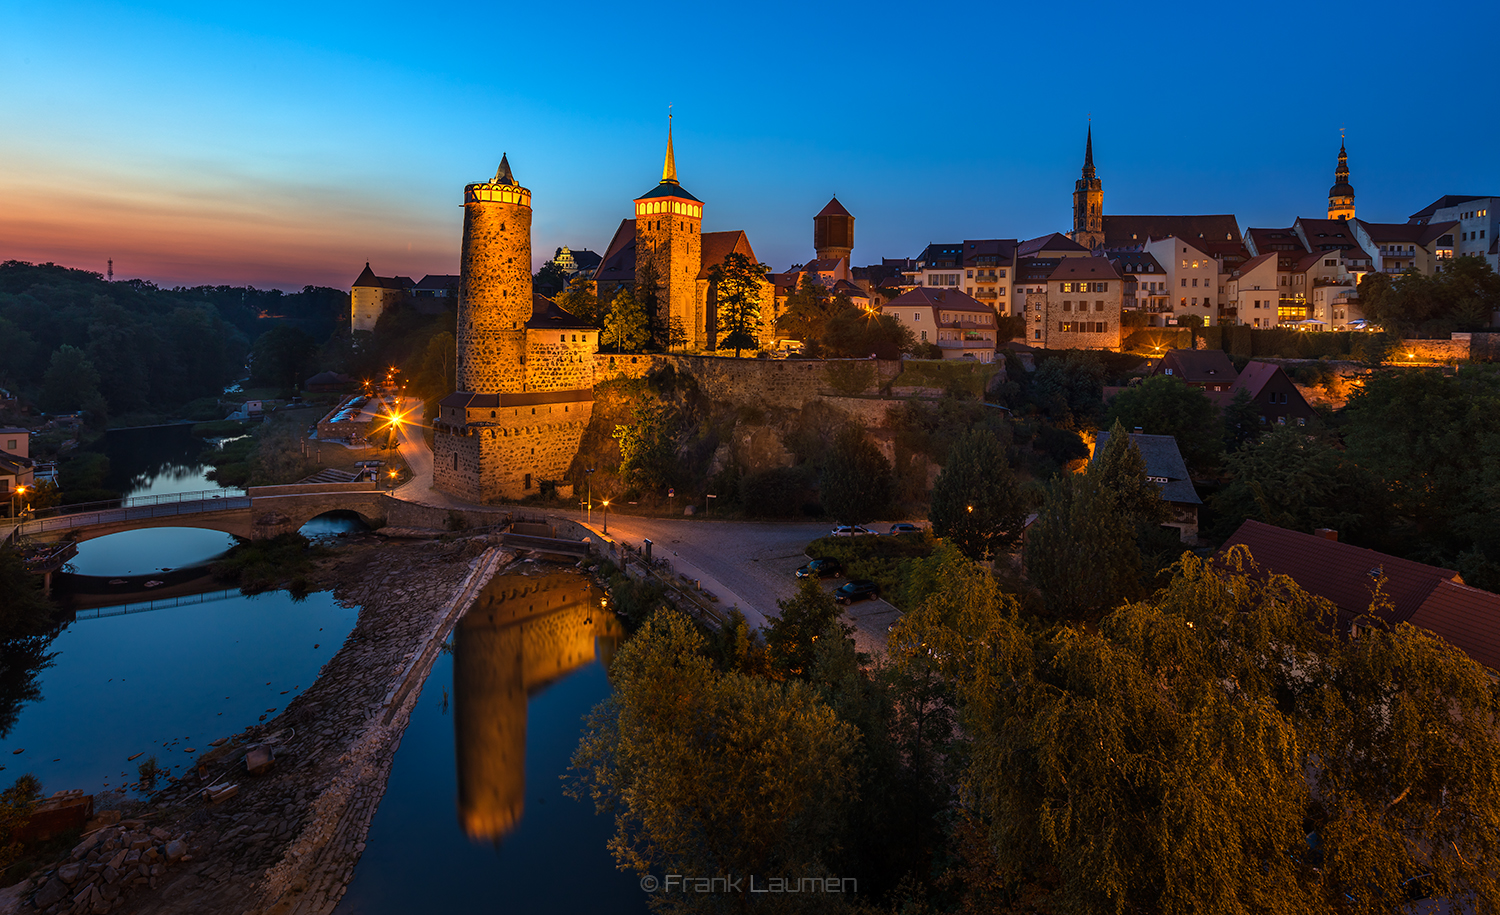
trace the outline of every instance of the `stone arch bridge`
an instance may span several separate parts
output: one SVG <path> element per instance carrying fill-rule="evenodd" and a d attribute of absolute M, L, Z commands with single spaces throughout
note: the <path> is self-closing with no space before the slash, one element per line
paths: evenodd
<path fill-rule="evenodd" d="M 264 539 L 299 530 L 307 521 L 333 511 L 352 511 L 373 528 L 383 525 L 392 506 L 402 504 L 370 482 L 252 487 L 243 495 L 209 492 L 173 494 L 85 506 L 70 506 L 49 516 L 35 518 L 20 524 L 17 534 L 35 541 L 47 542 L 66 539 L 81 542 L 128 530 L 157 527 L 186 527 L 221 531 L 246 539 Z"/>

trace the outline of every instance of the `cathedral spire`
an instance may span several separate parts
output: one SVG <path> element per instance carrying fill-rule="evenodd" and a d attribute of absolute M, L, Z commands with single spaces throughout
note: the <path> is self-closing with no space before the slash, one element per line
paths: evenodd
<path fill-rule="evenodd" d="M 669 108 L 669 129 L 668 140 L 662 176 L 662 183 L 678 184 L 673 145 L 672 130 L 672 115 Z"/>
<path fill-rule="evenodd" d="M 1083 167 L 1083 175 L 1087 178 L 1093 178 L 1095 175 L 1095 168 L 1093 160 L 1091 127 L 1090 123 L 1088 130 L 1086 145 L 1085 161 Z"/>

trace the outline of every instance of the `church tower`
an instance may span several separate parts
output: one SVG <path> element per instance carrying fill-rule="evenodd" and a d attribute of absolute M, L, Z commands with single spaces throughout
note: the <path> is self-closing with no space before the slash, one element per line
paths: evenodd
<path fill-rule="evenodd" d="M 814 246 L 818 259 L 836 261 L 841 258 L 850 258 L 854 244 L 854 227 L 855 219 L 835 197 L 814 217 Z"/>
<path fill-rule="evenodd" d="M 1076 182 L 1073 197 L 1073 230 L 1070 234 L 1071 239 L 1091 251 L 1104 243 L 1102 203 L 1102 183 L 1097 176 L 1093 160 L 1091 128 L 1090 124 L 1087 137 L 1085 158 L 1082 170 L 1082 177 Z"/>
<path fill-rule="evenodd" d="M 705 317 L 697 307 L 696 285 L 702 262 L 702 223 L 703 203 L 684 189 L 677 179 L 671 124 L 669 119 L 669 134 L 661 181 L 657 186 L 634 201 L 636 224 L 636 276 L 639 283 L 644 262 L 649 261 L 653 264 L 661 290 L 661 303 L 669 320 L 679 321 L 689 349 L 700 349 L 707 344 Z"/>
<path fill-rule="evenodd" d="M 482 394 L 522 391 L 524 383 L 525 324 L 532 317 L 531 230 L 531 192 L 517 183 L 504 154 L 493 181 L 467 185 L 464 194 L 464 221 L 457 323 L 456 385 L 459 391 Z"/>
<path fill-rule="evenodd" d="M 1349 183 L 1350 174 L 1347 162 L 1347 153 L 1342 138 L 1335 175 L 1335 184 L 1329 189 L 1328 219 L 1351 220 L 1355 218 L 1355 191 Z"/>

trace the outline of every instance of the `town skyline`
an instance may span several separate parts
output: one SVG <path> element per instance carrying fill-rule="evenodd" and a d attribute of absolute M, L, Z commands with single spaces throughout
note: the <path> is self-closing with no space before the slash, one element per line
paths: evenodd
<path fill-rule="evenodd" d="M 280 21 L 274 11 L 167 12 L 78 3 L 95 27 L 81 34 L 43 9 L 19 15 L 0 74 L 15 91 L 7 103 L 15 129 L 0 139 L 1 257 L 57 263 L 147 279 L 166 285 L 347 286 L 367 260 L 382 274 L 450 273 L 457 269 L 462 187 L 491 173 L 503 152 L 537 197 L 534 269 L 560 245 L 600 251 L 635 197 L 655 180 L 672 104 L 683 184 L 706 203 L 705 228 L 741 227 L 756 241 L 756 253 L 776 270 L 809 259 L 808 222 L 834 194 L 860 219 L 855 264 L 915 255 L 930 242 L 1039 235 L 1068 229 L 1070 196 L 1090 123 L 1108 213 L 1234 214 L 1242 227 L 1284 225 L 1322 210 L 1343 127 L 1362 218 L 1398 223 L 1442 194 L 1487 194 L 1495 125 L 1459 93 L 1430 93 L 1414 80 L 1357 91 L 1278 88 L 1270 74 L 1307 71 L 1306 55 L 1271 23 L 1249 23 L 1229 12 L 1099 10 L 1088 14 L 1096 32 L 1112 36 L 1080 71 L 1044 38 L 1077 15 L 1044 11 L 964 13 L 978 31 L 1003 29 L 1033 36 L 993 59 L 978 54 L 922 55 L 927 71 L 912 79 L 889 28 L 895 7 L 853 13 L 843 41 L 768 40 L 758 31 L 722 34 L 700 64 L 731 78 L 671 81 L 644 91 L 614 92 L 613 57 L 630 50 L 599 30 L 558 33 L 542 12 L 516 11 L 500 29 L 542 37 L 504 57 L 433 52 L 478 12 L 461 6 L 413 21 L 404 41 L 422 51 L 389 59 L 377 10 L 366 22 L 331 13 Z M 1309 7 L 1307 16 L 1365 55 L 1440 61 L 1458 84 L 1482 84 L 1482 62 L 1454 54 L 1447 44 L 1454 21 L 1481 29 L 1498 14 L 1477 2 L 1446 23 L 1414 22 L 1392 34 L 1376 11 L 1353 22 L 1331 5 Z M 1204 43 L 1212 80 L 1152 76 L 1139 49 L 1169 39 L 1185 48 Z M 995 85 L 994 102 L 971 98 L 981 85 Z M 1263 115 L 1252 102 L 1263 83 L 1270 95 Z M 664 8 L 641 14 L 642 23 L 676 14 Z"/>

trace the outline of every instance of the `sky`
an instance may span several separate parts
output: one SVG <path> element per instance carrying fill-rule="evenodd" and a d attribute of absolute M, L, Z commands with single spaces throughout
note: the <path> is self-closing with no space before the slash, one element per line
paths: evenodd
<path fill-rule="evenodd" d="M 745 229 L 759 258 L 777 271 L 811 258 L 812 218 L 834 194 L 856 216 L 855 265 L 917 255 L 929 242 L 1028 237 L 1071 229 L 1071 195 L 1090 122 L 1106 213 L 1235 213 L 1241 226 L 1289 226 L 1297 216 L 1323 217 L 1343 128 L 1360 218 L 1398 223 L 1442 194 L 1500 194 L 1496 152 L 1500 131 L 1488 46 L 1500 23 L 1500 3 L 1457 0 L 1436 13 L 1403 2 L 958 4 L 940 7 L 872 2 L 726 4 L 678 3 L 132 3 L 0 1 L 0 257 L 76 267 L 169 285 L 348 286 L 368 261 L 379 276 L 458 272 L 463 185 L 491 177 L 503 152 L 533 196 L 533 259 L 537 268 L 561 245 L 602 252 L 633 200 L 659 180 L 671 105 L 680 181 L 705 204 L 704 231 Z"/>

